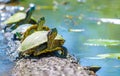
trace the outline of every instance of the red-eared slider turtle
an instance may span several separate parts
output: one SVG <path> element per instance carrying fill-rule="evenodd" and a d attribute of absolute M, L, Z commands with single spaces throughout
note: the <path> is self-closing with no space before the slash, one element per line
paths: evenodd
<path fill-rule="evenodd" d="M 66 57 L 67 55 L 67 49 L 66 51 L 65 47 L 61 46 L 64 44 L 65 40 L 63 39 L 61 35 L 57 34 L 57 32 L 56 28 L 54 28 L 49 31 L 38 31 L 30 35 L 23 41 L 18 49 L 20 53 L 19 54 L 20 58 L 26 56 L 24 57 L 32 55 L 37 56 L 41 54 L 55 51 L 61 50 L 62 53 L 61 54 L 62 57 Z"/>
<path fill-rule="evenodd" d="M 32 24 L 23 24 L 21 25 L 14 30 L 12 31 L 13 35 L 13 40 L 21 40 L 23 34 L 28 28 L 32 26 Z"/>
<path fill-rule="evenodd" d="M 43 31 L 41 30 L 48 31 L 49 29 L 49 27 L 45 26 L 44 27 L 45 19 L 44 17 L 41 17 L 38 21 L 36 25 L 33 25 L 26 30 L 23 35 L 23 37 L 21 41 L 21 42 L 29 35 L 34 32 L 39 31 Z"/>
<path fill-rule="evenodd" d="M 26 12 L 27 13 L 19 12 L 15 14 L 9 18 L 4 22 L 2 23 L 7 24 L 7 27 L 6 25 L 4 29 L 6 32 L 6 28 L 11 27 L 12 30 L 16 29 L 19 25 L 23 24 L 32 23 L 30 24 L 34 24 L 37 22 L 32 18 L 31 17 L 31 16 L 33 12 L 35 9 L 35 5 L 34 4 L 30 6 Z"/>
<path fill-rule="evenodd" d="M 13 40 L 18 40 L 18 39 L 22 41 L 29 35 L 32 34 L 33 32 L 35 32 L 35 31 L 41 31 L 42 30 L 48 31 L 49 30 L 49 27 L 46 26 L 44 26 L 44 23 L 45 23 L 45 18 L 44 17 L 41 17 L 38 21 L 37 24 L 24 24 L 19 26 L 20 26 L 15 29 L 15 30 L 12 31 L 13 34 L 14 34 L 14 37 Z M 17 39 L 17 38 L 19 38 Z M 21 40 L 22 39 L 22 40 Z"/>

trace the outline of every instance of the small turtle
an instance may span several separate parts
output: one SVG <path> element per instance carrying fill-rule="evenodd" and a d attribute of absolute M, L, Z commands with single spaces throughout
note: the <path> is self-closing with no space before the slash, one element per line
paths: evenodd
<path fill-rule="evenodd" d="M 31 26 L 33 25 L 31 24 L 23 24 L 21 25 L 14 30 L 12 31 L 13 35 L 13 40 L 21 40 L 24 32 Z"/>
<path fill-rule="evenodd" d="M 49 31 L 38 31 L 30 35 L 23 41 L 18 49 L 19 53 L 19 57 L 21 58 L 22 57 L 26 57 L 31 55 L 36 56 L 40 55 L 44 53 L 52 52 L 56 51 L 61 50 L 61 57 L 66 57 L 67 55 L 67 50 L 64 46 L 63 48 L 63 45 L 65 41 L 61 35 L 57 34 L 57 30 L 58 29 L 54 28 Z"/>
<path fill-rule="evenodd" d="M 21 41 L 22 42 L 26 37 L 34 32 L 38 31 L 42 31 L 43 30 L 48 31 L 49 29 L 49 27 L 45 26 L 44 27 L 45 19 L 44 17 L 41 17 L 38 21 L 36 25 L 33 25 L 31 26 L 24 32 L 23 37 Z"/>
<path fill-rule="evenodd" d="M 23 24 L 32 23 L 30 24 L 34 24 L 37 22 L 32 18 L 31 17 L 31 16 L 33 12 L 35 9 L 35 5 L 31 5 L 26 12 L 27 13 L 19 12 L 10 17 L 4 22 L 3 23 L 8 25 L 6 27 L 5 25 L 4 31 L 5 29 L 5 32 L 8 27 L 12 27 L 10 29 L 14 30 L 15 29 L 20 25 Z"/>
<path fill-rule="evenodd" d="M 28 35 L 32 34 L 33 32 L 35 32 L 35 31 L 41 31 L 42 30 L 48 31 L 49 30 L 49 27 L 46 26 L 44 26 L 44 23 L 45 23 L 45 18 L 43 17 L 40 18 L 38 21 L 37 24 L 23 24 L 23 25 L 21 25 L 11 32 L 14 34 L 13 40 L 20 40 L 23 41 Z M 18 39 L 17 39 L 18 38 Z M 22 39 L 22 40 L 21 39 Z"/>

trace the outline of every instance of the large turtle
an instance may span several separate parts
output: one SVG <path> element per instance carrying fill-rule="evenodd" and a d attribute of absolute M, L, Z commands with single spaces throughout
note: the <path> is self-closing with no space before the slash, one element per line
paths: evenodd
<path fill-rule="evenodd" d="M 61 35 L 57 34 L 57 30 L 58 29 L 54 28 L 49 31 L 38 31 L 30 35 L 23 41 L 18 49 L 19 51 L 19 57 L 21 57 L 19 58 L 28 56 L 32 55 L 37 56 L 41 54 L 55 51 L 61 50 L 61 55 L 62 57 L 66 57 L 67 56 L 67 52 L 66 48 L 61 45 L 63 45 L 65 41 L 62 37 Z"/>
<path fill-rule="evenodd" d="M 11 27 L 10 29 L 14 30 L 15 29 L 19 26 L 19 25 L 29 23 L 34 24 L 37 22 L 32 18 L 31 17 L 31 16 L 33 12 L 35 9 L 35 5 L 33 4 L 34 5 L 30 5 L 30 6 L 26 12 L 27 13 L 21 12 L 15 13 L 14 15 L 10 17 L 4 22 L 2 23 L 7 24 L 7 27 L 6 25 L 4 29 L 6 32 L 6 28 Z"/>

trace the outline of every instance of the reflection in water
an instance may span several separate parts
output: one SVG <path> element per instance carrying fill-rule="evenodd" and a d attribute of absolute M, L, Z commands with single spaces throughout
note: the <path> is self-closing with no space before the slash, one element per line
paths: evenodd
<path fill-rule="evenodd" d="M 94 20 L 100 22 L 106 23 L 110 23 L 119 25 L 120 23 L 120 19 L 107 18 L 89 18 L 87 19 Z"/>

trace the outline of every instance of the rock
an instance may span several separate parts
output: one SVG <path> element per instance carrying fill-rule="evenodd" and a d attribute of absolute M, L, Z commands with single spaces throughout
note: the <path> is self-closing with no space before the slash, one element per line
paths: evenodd
<path fill-rule="evenodd" d="M 5 7 L 5 5 L 3 4 L 0 5 L 0 10 L 3 10 Z"/>
<path fill-rule="evenodd" d="M 78 64 L 70 62 L 68 59 L 66 59 L 55 57 L 43 57 L 39 59 L 20 59 L 20 60 L 16 62 L 16 64 L 13 69 L 12 71 L 12 75 L 10 76 L 96 76 L 96 75 L 93 71 L 87 70 L 86 70 L 81 66 Z"/>

